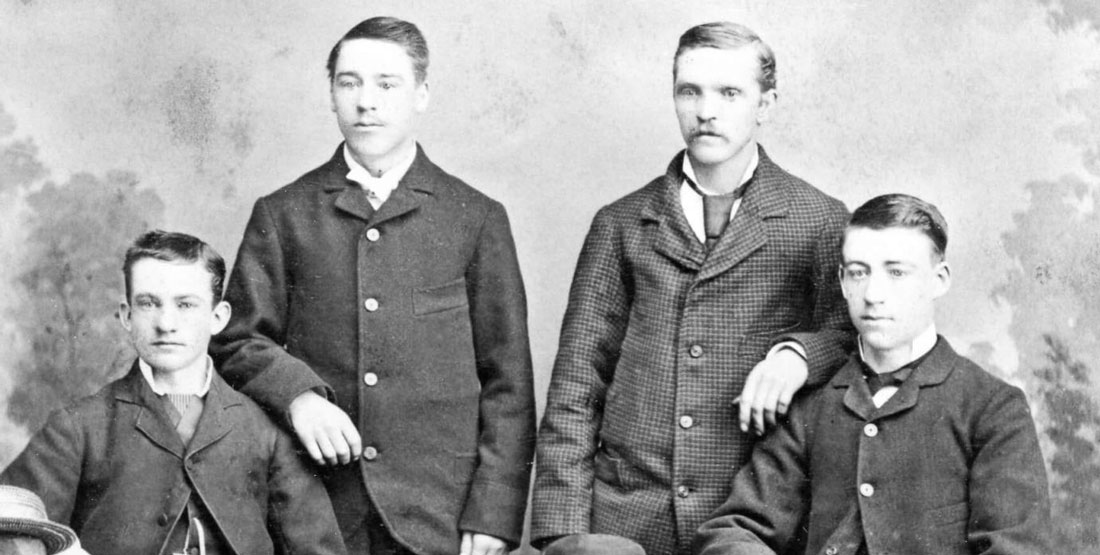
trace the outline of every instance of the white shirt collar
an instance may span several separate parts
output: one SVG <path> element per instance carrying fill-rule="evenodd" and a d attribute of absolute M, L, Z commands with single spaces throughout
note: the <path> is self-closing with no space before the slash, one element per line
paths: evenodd
<path fill-rule="evenodd" d="M 920 358 L 931 351 L 935 347 L 937 340 L 937 332 L 934 324 L 921 333 L 911 342 L 911 355 L 909 360 L 906 364 Z M 861 336 L 857 342 L 861 360 L 866 361 Z"/>
<path fill-rule="evenodd" d="M 689 184 L 688 179 L 698 185 L 698 181 L 690 161 L 690 157 L 685 152 L 682 164 L 682 171 L 685 177 L 680 188 L 680 195 L 681 205 L 690 228 L 701 243 L 705 243 L 706 236 L 705 231 L 703 197 L 696 189 Z M 759 149 L 756 149 L 738 186 L 745 184 L 753 175 L 759 164 Z M 735 202 L 730 212 L 730 222 L 738 212 L 742 200 L 740 196 Z"/>
<path fill-rule="evenodd" d="M 139 358 L 138 362 L 140 370 L 145 380 L 156 395 L 163 396 L 169 393 L 160 388 L 155 384 L 153 376 L 153 371 L 150 365 L 143 360 Z M 200 397 L 204 397 L 209 391 L 211 385 L 213 373 L 213 362 L 209 355 L 206 355 L 205 376 L 204 384 L 200 390 L 196 392 L 175 392 L 178 393 L 192 393 Z"/>
<path fill-rule="evenodd" d="M 751 179 L 759 164 L 759 148 L 754 148 L 752 156 L 738 185 L 743 185 Z M 694 183 L 704 192 L 711 193 L 710 191 L 705 191 L 702 185 L 697 178 L 690 160 L 690 156 L 685 152 L 682 164 L 682 171 L 686 179 L 690 179 Z"/>
<path fill-rule="evenodd" d="M 368 194 L 368 199 L 374 209 L 378 209 L 389 197 L 398 186 L 400 181 L 405 175 L 415 160 L 417 149 L 414 144 L 413 148 L 409 149 L 409 153 L 396 164 L 377 178 L 371 175 L 369 171 L 355 160 L 345 142 L 343 150 L 344 157 L 350 171 L 346 174 L 346 178 L 360 185 Z"/>

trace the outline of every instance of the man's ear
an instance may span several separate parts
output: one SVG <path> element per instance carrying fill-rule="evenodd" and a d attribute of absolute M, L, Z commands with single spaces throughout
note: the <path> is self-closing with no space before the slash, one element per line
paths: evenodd
<path fill-rule="evenodd" d="M 934 270 L 935 288 L 933 294 L 933 298 L 939 298 L 949 291 L 951 284 L 951 274 L 950 267 L 945 259 L 937 264 Z"/>
<path fill-rule="evenodd" d="M 844 277 L 844 266 L 839 264 L 837 269 L 838 275 L 838 281 L 840 285 L 842 292 L 842 297 L 847 299 L 848 295 L 848 291 Z"/>
<path fill-rule="evenodd" d="M 758 106 L 756 118 L 757 124 L 762 124 L 770 120 L 772 112 L 777 102 L 778 94 L 776 89 L 774 88 L 762 93 L 760 102 Z"/>
<path fill-rule="evenodd" d="M 223 300 L 218 302 L 213 308 L 210 332 L 212 336 L 217 334 L 224 330 L 229 322 L 231 314 L 231 307 L 229 303 Z"/>
<path fill-rule="evenodd" d="M 430 102 L 430 92 L 428 83 L 425 81 L 417 86 L 417 95 L 416 108 L 417 112 L 422 113 L 426 111 Z"/>
<path fill-rule="evenodd" d="M 131 329 L 131 309 L 129 303 L 125 300 L 120 302 L 117 315 L 122 326 L 128 333 Z"/>

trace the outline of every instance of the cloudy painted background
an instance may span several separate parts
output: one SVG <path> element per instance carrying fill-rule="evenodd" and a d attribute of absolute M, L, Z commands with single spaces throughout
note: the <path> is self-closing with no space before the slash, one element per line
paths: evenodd
<path fill-rule="evenodd" d="M 406 0 L 369 2 L 242 1 L 207 5 L 165 1 L 0 0 L 0 409 L 0 467 L 12 459 L 49 410 L 119 374 L 131 356 L 112 316 L 121 294 L 120 256 L 130 238 L 152 225 L 200 235 L 232 260 L 253 201 L 329 158 L 340 139 L 329 105 L 323 65 L 330 46 L 348 27 L 367 17 L 389 13 L 418 23 L 432 48 L 432 102 L 420 140 L 435 162 L 506 204 L 529 290 L 531 327 L 540 402 L 544 396 L 571 273 L 588 223 L 597 209 L 659 175 L 681 144 L 671 102 L 671 58 L 679 34 L 693 24 L 722 18 L 747 23 L 771 43 L 778 55 L 780 105 L 762 141 L 778 164 L 854 207 L 875 194 L 905 190 L 938 204 L 952 225 L 950 252 L 956 287 L 941 305 L 940 328 L 958 348 L 1029 392 L 1052 473 L 1062 552 L 1095 550 L 1100 506 L 1098 445 L 1100 382 L 1100 175 L 1100 5 L 1091 0 L 850 1 L 757 1 L 663 2 L 495 1 L 451 3 Z"/>

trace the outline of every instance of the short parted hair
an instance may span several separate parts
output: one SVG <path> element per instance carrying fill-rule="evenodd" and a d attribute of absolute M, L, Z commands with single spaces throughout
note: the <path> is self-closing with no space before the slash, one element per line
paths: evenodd
<path fill-rule="evenodd" d="M 190 263 L 201 262 L 205 270 L 210 274 L 212 297 L 215 304 L 222 300 L 224 282 L 226 274 L 226 265 L 221 255 L 209 245 L 196 237 L 182 233 L 154 230 L 145 233 L 136 239 L 126 252 L 123 268 L 127 301 L 132 301 L 131 275 L 134 264 L 143 259 L 152 259 L 170 262 L 183 262 Z"/>
<path fill-rule="evenodd" d="M 763 92 L 775 89 L 777 85 L 776 64 L 774 52 L 754 31 L 743 25 L 725 21 L 720 21 L 698 25 L 687 30 L 681 37 L 674 57 L 673 76 L 677 76 L 678 64 L 681 55 L 689 50 L 701 48 L 733 49 L 750 46 L 756 51 L 759 67 L 758 81 Z"/>
<path fill-rule="evenodd" d="M 429 51 L 425 38 L 415 24 L 393 17 L 374 17 L 361 22 L 349 30 L 334 46 L 330 52 L 326 65 L 329 81 L 333 80 L 337 61 L 343 44 L 347 41 L 358 39 L 371 39 L 391 42 L 403 47 L 412 61 L 417 84 L 422 84 L 426 81 L 429 62 Z"/>
<path fill-rule="evenodd" d="M 948 230 L 946 221 L 938 209 L 932 204 L 913 196 L 899 193 L 878 196 L 868 201 L 854 211 L 848 223 L 848 228 L 865 228 L 877 230 L 899 227 L 918 230 L 929 238 L 933 246 L 933 254 L 941 260 L 945 258 L 948 239 Z"/>

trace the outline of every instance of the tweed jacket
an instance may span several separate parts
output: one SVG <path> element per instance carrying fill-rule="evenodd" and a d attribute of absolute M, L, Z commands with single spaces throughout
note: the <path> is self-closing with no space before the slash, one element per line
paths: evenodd
<path fill-rule="evenodd" d="M 70 525 L 79 536 L 84 549 L 93 554 L 168 554 L 183 547 L 165 544 L 174 523 L 184 515 L 189 497 L 197 494 L 234 554 L 345 554 L 330 503 L 319 478 L 310 473 L 296 452 L 293 438 L 277 427 L 253 401 L 229 387 L 218 375 L 213 376 L 193 438 L 185 448 L 162 403 L 152 390 L 135 362 L 127 375 L 92 395 L 56 412 L 0 477 L 0 482 L 33 490 L 44 500 L 50 520 Z"/>
<path fill-rule="evenodd" d="M 327 395 L 357 424 L 365 448 L 361 461 L 325 471 L 324 477 L 345 539 L 358 537 L 372 500 L 393 537 L 415 553 L 458 553 L 460 530 L 485 533 L 518 545 L 521 535 L 534 448 L 535 408 L 524 289 L 505 208 L 434 165 L 419 147 L 414 162 L 388 200 L 376 212 L 359 186 L 345 178 L 348 171 L 340 146 L 328 162 L 255 203 L 225 294 L 234 309 L 228 328 L 217 337 L 213 349 L 226 380 L 267 407 L 282 413 L 299 394 L 311 389 Z"/>
<path fill-rule="evenodd" d="M 1050 517 L 1045 469 L 1028 403 L 1020 390 L 997 379 L 954 351 L 942 336 L 933 351 L 880 409 L 875 407 L 857 360 L 853 358 L 827 386 L 797 399 L 784 426 L 764 440 L 736 478 L 730 498 L 700 530 L 696 539 L 702 555 L 788 553 L 854 555 L 864 537 L 870 553 L 1037 555 L 1046 554 Z"/>
<path fill-rule="evenodd" d="M 810 383 L 822 383 L 845 359 L 844 343 L 850 340 L 849 324 L 837 281 L 839 238 L 848 217 L 844 205 L 777 167 L 761 149 L 759 164 L 735 217 L 709 254 L 691 230 L 680 203 L 682 153 L 674 158 L 666 175 L 597 212 L 582 249 L 573 280 L 539 438 L 532 535 L 535 545 L 561 535 L 587 532 L 616 534 L 638 541 L 650 555 L 688 552 L 694 530 L 728 495 L 732 474 L 746 460 L 755 438 L 739 430 L 734 402 L 753 366 L 764 358 L 774 339 L 789 332 L 832 331 L 802 337 L 812 365 Z"/>

